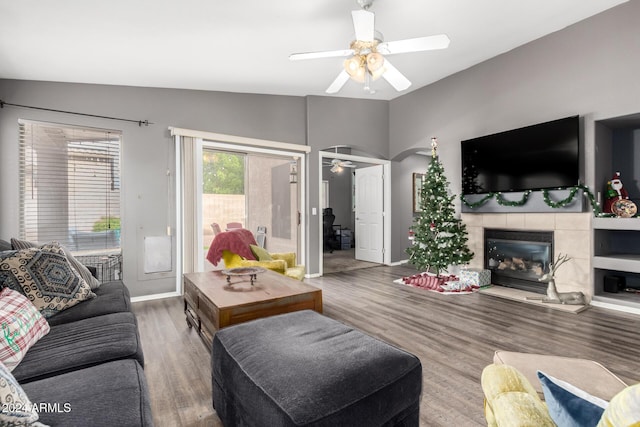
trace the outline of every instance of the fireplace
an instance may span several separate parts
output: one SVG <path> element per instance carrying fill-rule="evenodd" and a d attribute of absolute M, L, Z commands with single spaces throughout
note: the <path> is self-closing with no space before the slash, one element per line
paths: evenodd
<path fill-rule="evenodd" d="M 491 270 L 491 280 L 493 285 L 501 285 L 538 293 L 546 294 L 547 284 L 538 280 L 543 274 L 549 271 L 549 265 L 553 259 L 553 231 L 525 231 L 494 229 L 484 229 L 485 254 L 484 263 L 485 268 Z"/>

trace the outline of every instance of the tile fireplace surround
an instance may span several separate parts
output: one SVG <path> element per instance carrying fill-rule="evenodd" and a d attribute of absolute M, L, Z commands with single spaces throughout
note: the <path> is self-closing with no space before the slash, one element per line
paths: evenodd
<path fill-rule="evenodd" d="M 461 218 L 466 225 L 469 239 L 468 243 L 475 256 L 468 267 L 475 268 L 483 268 L 484 240 L 484 229 L 529 230 L 554 231 L 554 251 L 556 256 L 560 253 L 568 255 L 572 259 L 558 269 L 556 276 L 556 283 L 559 291 L 563 292 L 572 291 L 582 291 L 590 300 L 593 293 L 591 258 L 592 236 L 590 224 L 592 213 L 582 213 L 462 213 Z"/>

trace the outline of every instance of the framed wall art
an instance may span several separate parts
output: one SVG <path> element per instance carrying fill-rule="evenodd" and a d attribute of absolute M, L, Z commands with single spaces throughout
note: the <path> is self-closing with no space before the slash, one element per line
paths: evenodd
<path fill-rule="evenodd" d="M 420 173 L 413 173 L 413 212 L 416 213 L 422 212 L 420 207 L 421 203 L 421 191 L 425 175 Z"/>

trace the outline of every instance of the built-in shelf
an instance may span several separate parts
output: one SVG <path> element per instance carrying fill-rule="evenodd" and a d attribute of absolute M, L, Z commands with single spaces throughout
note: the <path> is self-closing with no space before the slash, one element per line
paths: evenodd
<path fill-rule="evenodd" d="M 625 292 L 623 288 L 640 288 L 640 218 L 598 218 L 592 218 L 593 242 L 592 273 L 594 290 L 592 304 L 599 306 L 640 313 L 640 294 Z M 594 190 L 598 200 L 606 198 L 606 184 L 616 172 L 620 172 L 630 199 L 639 204 L 640 194 L 636 186 L 630 184 L 638 180 L 637 167 L 638 163 L 636 154 L 640 145 L 640 113 L 594 121 L 594 148 L 597 154 L 594 165 Z M 605 292 L 604 281 L 608 283 L 609 291 L 617 279 L 622 285 L 619 292 Z"/>
<path fill-rule="evenodd" d="M 640 315 L 640 295 L 624 293 L 607 293 L 609 294 L 594 295 L 591 302 L 591 305 L 599 307 L 608 308 Z"/>
<path fill-rule="evenodd" d="M 613 254 L 615 255 L 599 256 L 593 256 L 593 268 L 627 272 L 640 273 L 640 255 L 634 254 Z"/>
<path fill-rule="evenodd" d="M 594 229 L 617 230 L 621 230 L 640 231 L 640 218 L 593 218 L 592 224 Z"/>

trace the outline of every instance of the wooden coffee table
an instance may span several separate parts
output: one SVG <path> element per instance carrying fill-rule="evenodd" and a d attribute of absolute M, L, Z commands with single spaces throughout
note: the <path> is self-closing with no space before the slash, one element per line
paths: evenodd
<path fill-rule="evenodd" d="M 184 294 L 184 309 L 188 326 L 195 327 L 210 350 L 215 331 L 227 326 L 273 315 L 308 309 L 322 313 L 322 293 L 320 289 L 272 271 L 268 270 L 257 274 L 252 286 L 248 276 L 244 278 L 232 277 L 232 284 L 228 284 L 228 276 L 219 271 L 193 273 L 183 274 Z"/>

